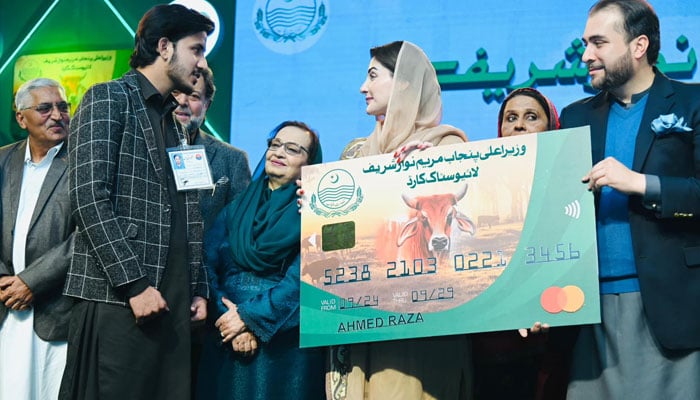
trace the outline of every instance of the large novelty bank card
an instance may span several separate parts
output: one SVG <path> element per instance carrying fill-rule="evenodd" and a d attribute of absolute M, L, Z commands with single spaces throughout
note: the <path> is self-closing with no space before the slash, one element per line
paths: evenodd
<path fill-rule="evenodd" d="M 524 328 L 539 320 L 554 326 L 596 323 L 600 322 L 596 233 L 593 195 L 580 180 L 591 168 L 590 136 L 588 127 L 436 147 L 414 152 L 398 165 L 389 154 L 305 167 L 301 170 L 304 190 L 301 239 L 301 347 L 305 347 Z"/>

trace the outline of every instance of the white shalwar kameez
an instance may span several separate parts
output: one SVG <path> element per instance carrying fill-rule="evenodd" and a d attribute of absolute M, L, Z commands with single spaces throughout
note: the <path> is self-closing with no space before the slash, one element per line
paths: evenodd
<path fill-rule="evenodd" d="M 33 307 L 25 311 L 16 311 L 10 310 L 0 328 L 0 400 L 50 400 L 58 398 L 58 392 L 66 361 L 67 342 L 47 342 L 37 336 L 33 328 Z M 52 162 L 63 144 L 59 144 L 51 149 L 40 163 L 32 163 L 28 144 L 26 148 L 24 170 L 18 208 L 13 246 L 13 258 L 14 273 L 18 274 L 25 269 L 25 246 L 30 222 L 46 175 Z"/>

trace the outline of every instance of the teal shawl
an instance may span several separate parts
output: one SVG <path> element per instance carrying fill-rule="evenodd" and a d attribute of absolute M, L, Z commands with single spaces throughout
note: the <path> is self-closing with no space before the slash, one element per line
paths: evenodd
<path fill-rule="evenodd" d="M 229 211 L 227 216 L 228 238 L 234 262 L 242 268 L 264 273 L 269 272 L 275 272 L 287 266 L 299 252 L 300 234 L 300 217 L 296 203 L 296 193 L 297 187 L 294 181 L 280 187 L 274 191 L 269 189 L 267 176 L 263 175 L 251 183 L 248 188 L 227 207 Z"/>
<path fill-rule="evenodd" d="M 298 189 L 294 180 L 274 190 L 268 188 L 268 177 L 264 171 L 265 153 L 255 171 L 253 180 L 246 190 L 227 206 L 227 215 L 228 239 L 234 263 L 242 268 L 263 273 L 272 273 L 287 268 L 300 251 L 300 215 L 298 211 L 296 191 Z M 308 165 L 322 163 L 322 153 L 320 144 L 313 160 L 309 160 Z M 271 132 L 270 137 L 274 137 L 281 127 L 282 123 Z"/>

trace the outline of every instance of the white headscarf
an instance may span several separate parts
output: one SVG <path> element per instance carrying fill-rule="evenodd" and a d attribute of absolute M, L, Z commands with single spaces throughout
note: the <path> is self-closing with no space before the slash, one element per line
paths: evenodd
<path fill-rule="evenodd" d="M 418 47 L 410 42 L 404 41 L 400 50 L 394 72 L 392 92 L 388 103 L 386 116 L 383 121 L 378 121 L 373 132 L 357 153 L 357 157 L 393 152 L 410 141 L 430 142 L 438 146 L 447 136 L 453 136 L 451 143 L 468 141 L 464 131 L 449 125 L 440 125 L 442 114 L 442 106 L 439 86 L 434 68 L 425 53 Z"/>

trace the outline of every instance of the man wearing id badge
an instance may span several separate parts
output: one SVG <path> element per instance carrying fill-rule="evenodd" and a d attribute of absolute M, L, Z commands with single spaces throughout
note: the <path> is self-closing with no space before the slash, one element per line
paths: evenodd
<path fill-rule="evenodd" d="M 172 93 L 179 105 L 174 111 L 174 115 L 184 128 L 189 138 L 189 143 L 204 146 L 214 184 L 213 189 L 200 191 L 200 207 L 204 223 L 205 232 L 225 205 L 232 201 L 234 197 L 245 189 L 251 181 L 251 174 L 248 159 L 245 152 L 206 133 L 202 129 L 207 111 L 213 100 L 216 92 L 212 70 L 208 68 L 202 71 L 202 75 L 195 86 L 195 90 L 188 95 L 181 92 Z"/>
<path fill-rule="evenodd" d="M 207 189 L 213 189 L 214 187 L 210 170 L 204 146 L 198 145 L 189 145 L 185 141 L 180 146 L 166 149 L 170 157 L 172 170 L 176 187 L 178 191 L 183 191 Z"/>
<path fill-rule="evenodd" d="M 212 183 L 203 149 L 188 146 L 186 134 L 171 112 L 178 105 L 170 93 L 175 90 L 190 94 L 207 63 L 204 57 L 207 37 L 214 29 L 214 23 L 200 13 L 179 5 L 157 5 L 149 10 L 140 21 L 130 62 L 131 70 L 119 79 L 93 86 L 86 92 L 75 114 L 69 141 L 69 167 L 71 207 L 78 226 L 72 263 L 67 276 L 64 294 L 78 299 L 71 316 L 67 362 L 59 399 L 190 399 L 190 332 L 192 323 L 204 321 L 209 288 L 201 262 L 203 228 L 196 189 Z M 208 183 L 189 175 L 198 168 L 208 177 Z M 180 157 L 180 169 L 175 164 L 175 153 Z"/>

